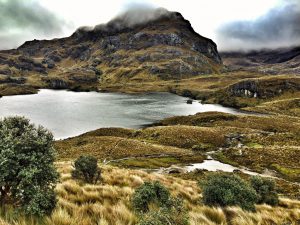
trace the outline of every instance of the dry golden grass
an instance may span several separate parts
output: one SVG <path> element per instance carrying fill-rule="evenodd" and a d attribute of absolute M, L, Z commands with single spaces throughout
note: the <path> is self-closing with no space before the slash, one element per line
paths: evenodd
<path fill-rule="evenodd" d="M 275 98 L 274 100 L 263 103 L 255 107 L 249 108 L 247 108 L 247 110 L 265 113 L 267 113 L 271 112 L 275 114 L 281 114 L 300 117 L 300 93 L 294 93 L 291 97 L 291 94 L 287 95 L 288 94 Z"/>
<path fill-rule="evenodd" d="M 98 136 L 94 137 L 92 136 L 90 137 L 83 137 L 65 140 L 56 142 L 56 148 L 58 151 L 60 160 L 65 159 L 71 159 L 76 158 L 83 154 L 89 154 L 99 159 L 113 159 L 128 157 L 144 156 L 147 155 L 158 156 L 162 154 L 175 155 L 189 154 L 192 152 L 190 150 L 182 149 L 174 147 L 168 146 L 164 146 L 147 142 L 140 140 L 117 137 L 107 136 Z"/>
<path fill-rule="evenodd" d="M 72 180 L 70 174 L 72 167 L 70 162 L 58 162 L 57 167 L 61 175 L 61 182 L 57 185 L 56 190 L 58 197 L 58 205 L 51 215 L 44 220 L 43 224 L 52 225 L 75 225 L 79 224 L 84 225 L 133 225 L 138 222 L 138 218 L 131 207 L 131 197 L 135 189 L 146 181 L 154 181 L 158 180 L 168 188 L 173 196 L 178 196 L 182 197 L 189 212 L 190 224 L 193 225 L 205 224 L 209 225 L 222 224 L 244 225 L 266 224 L 282 224 L 289 222 L 296 225 L 298 220 L 300 220 L 300 201 L 288 199 L 281 199 L 278 207 L 272 207 L 265 205 L 258 205 L 256 213 L 247 212 L 237 207 L 221 208 L 212 208 L 207 206 L 203 206 L 200 201 L 201 197 L 201 191 L 195 181 L 181 179 L 172 176 L 155 173 L 148 173 L 141 170 L 130 170 L 107 166 L 102 166 L 103 181 L 95 185 L 86 184 L 78 181 Z M 41 223 L 22 219 L 7 223 L 4 219 L 0 220 L 0 225 L 35 225 Z"/>

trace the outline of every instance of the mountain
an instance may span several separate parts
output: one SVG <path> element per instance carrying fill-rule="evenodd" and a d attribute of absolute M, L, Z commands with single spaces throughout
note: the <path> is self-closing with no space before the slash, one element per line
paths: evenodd
<path fill-rule="evenodd" d="M 225 52 L 221 53 L 221 55 L 225 65 L 226 65 L 232 70 L 241 70 L 254 71 L 261 72 L 267 74 L 300 74 L 300 45 L 295 47 L 284 48 L 274 49 L 267 49 L 258 51 L 242 52 Z"/>
<path fill-rule="evenodd" d="M 27 41 L 17 49 L 12 50 L 0 51 L 0 84 L 13 85 L 16 89 L 21 85 L 28 85 L 35 88 L 43 87 L 52 88 L 70 88 L 74 90 L 97 89 L 98 84 L 107 84 L 131 81 L 150 81 L 188 78 L 198 75 L 216 73 L 222 68 L 222 60 L 213 41 L 198 34 L 194 31 L 189 21 L 185 20 L 179 12 L 172 12 L 162 9 L 152 11 L 152 17 L 146 20 L 140 19 L 140 22 L 133 21 L 132 16 L 128 13 L 118 17 L 107 23 L 90 28 L 85 27 L 80 28 L 69 37 L 60 39 Z"/>

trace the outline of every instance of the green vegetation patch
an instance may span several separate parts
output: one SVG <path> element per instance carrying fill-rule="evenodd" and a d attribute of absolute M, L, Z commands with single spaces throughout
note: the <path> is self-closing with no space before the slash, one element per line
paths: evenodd
<path fill-rule="evenodd" d="M 299 182 L 300 180 L 300 168 L 291 168 L 282 166 L 278 164 L 272 164 L 271 167 L 275 169 L 277 171 L 282 175 L 285 177 Z"/>
<path fill-rule="evenodd" d="M 118 161 L 114 161 L 110 163 L 111 165 L 120 167 L 129 168 L 136 168 L 153 169 L 157 169 L 162 167 L 166 168 L 171 166 L 175 164 L 181 164 L 197 162 L 201 162 L 207 157 L 203 155 L 182 155 L 184 156 L 168 157 L 150 157 L 152 158 L 146 157 L 140 157 L 127 159 Z"/>

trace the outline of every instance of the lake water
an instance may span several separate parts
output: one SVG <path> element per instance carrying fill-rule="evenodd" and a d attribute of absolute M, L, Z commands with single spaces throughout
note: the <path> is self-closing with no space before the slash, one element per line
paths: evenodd
<path fill-rule="evenodd" d="M 195 163 L 190 165 L 186 167 L 187 171 L 189 172 L 193 171 L 197 169 L 210 171 L 214 171 L 233 172 L 236 170 L 238 170 L 244 173 L 251 175 L 259 175 L 258 173 L 250 171 L 250 170 L 243 168 L 235 167 L 231 165 L 220 162 L 216 160 L 210 159 L 206 160 L 205 160 L 201 163 Z"/>
<path fill-rule="evenodd" d="M 27 117 L 36 124 L 40 124 L 52 131 L 56 140 L 75 136 L 102 127 L 112 127 L 139 128 L 153 123 L 165 118 L 178 115 L 190 115 L 198 112 L 217 111 L 238 114 L 239 112 L 233 109 L 211 104 L 202 104 L 196 101 L 191 104 L 186 104 L 187 98 L 168 93 L 127 94 L 115 93 L 79 92 L 74 92 L 63 90 L 52 90 L 42 89 L 38 94 L 30 95 L 7 96 L 0 98 L 0 117 L 19 115 Z"/>

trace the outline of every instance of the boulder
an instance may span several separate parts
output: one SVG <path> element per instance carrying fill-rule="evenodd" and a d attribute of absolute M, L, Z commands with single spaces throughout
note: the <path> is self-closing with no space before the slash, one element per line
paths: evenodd
<path fill-rule="evenodd" d="M 165 168 L 161 168 L 160 171 L 161 173 L 170 174 L 176 174 L 187 173 L 187 170 L 185 168 L 174 165 L 170 166 L 172 167 Z"/>

